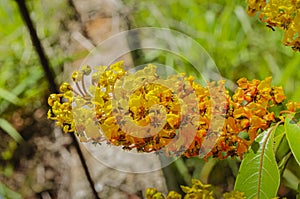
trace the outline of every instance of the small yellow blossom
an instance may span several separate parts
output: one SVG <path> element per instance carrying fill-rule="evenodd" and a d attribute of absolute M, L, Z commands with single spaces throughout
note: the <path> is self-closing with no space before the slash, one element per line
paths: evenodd
<path fill-rule="evenodd" d="M 235 191 L 230 191 L 232 192 L 225 193 L 223 194 L 223 198 L 226 199 L 246 199 L 246 197 L 244 193 L 243 192 Z"/>

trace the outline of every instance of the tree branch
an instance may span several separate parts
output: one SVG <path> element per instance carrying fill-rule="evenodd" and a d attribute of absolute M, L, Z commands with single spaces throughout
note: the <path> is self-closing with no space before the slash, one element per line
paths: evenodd
<path fill-rule="evenodd" d="M 40 63 L 42 65 L 44 73 L 46 77 L 50 87 L 50 91 L 54 93 L 58 93 L 58 91 L 56 83 L 55 84 L 53 73 L 50 67 L 50 65 L 38 36 L 36 30 L 30 17 L 28 9 L 26 6 L 25 0 L 15 0 L 17 3 L 22 17 L 30 33 L 31 38 L 33 46 L 35 47 L 36 53 L 37 53 L 39 57 Z M 76 150 L 79 156 L 82 165 L 86 176 L 93 193 L 95 199 L 100 199 L 96 190 L 95 189 L 94 183 L 89 171 L 87 164 L 86 164 L 84 156 L 81 150 L 78 142 L 76 138 L 74 133 L 70 133 L 71 137 L 73 141 L 72 143 Z"/>

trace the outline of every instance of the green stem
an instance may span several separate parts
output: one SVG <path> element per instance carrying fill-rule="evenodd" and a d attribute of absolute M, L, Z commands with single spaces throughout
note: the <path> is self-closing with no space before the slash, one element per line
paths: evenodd
<path fill-rule="evenodd" d="M 290 159 L 292 155 L 292 153 L 290 150 L 289 152 L 282 160 L 281 162 L 280 160 L 280 163 L 278 167 L 279 167 L 280 172 L 280 176 L 282 176 L 285 169 L 288 163 L 288 162 Z"/>

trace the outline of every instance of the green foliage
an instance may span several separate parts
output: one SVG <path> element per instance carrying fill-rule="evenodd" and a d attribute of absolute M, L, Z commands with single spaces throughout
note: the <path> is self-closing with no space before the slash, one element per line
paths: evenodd
<path fill-rule="evenodd" d="M 294 156 L 294 157 L 299 165 L 300 165 L 300 128 L 299 126 L 294 120 L 287 117 L 285 121 L 285 125 L 286 135 L 288 142 L 289 145 L 292 152 Z"/>
<path fill-rule="evenodd" d="M 279 172 L 275 158 L 275 155 L 273 147 L 274 130 L 273 126 L 266 131 L 262 133 L 256 138 L 256 142 L 259 143 L 259 148 L 256 153 L 251 149 L 245 156 L 240 167 L 239 173 L 236 180 L 235 186 L 235 190 L 245 192 L 246 197 L 249 198 L 268 199 L 276 196 L 279 185 L 280 179 Z"/>
<path fill-rule="evenodd" d="M 16 192 L 12 191 L 9 187 L 5 186 L 4 184 L 0 182 L 0 198 L 3 199 L 1 198 L 6 199 L 20 199 L 22 198 L 21 195 Z"/>
<path fill-rule="evenodd" d="M 44 96 L 48 89 L 46 80 L 35 51 L 31 43 L 30 36 L 26 27 L 19 13 L 17 5 L 14 1 L 6 0 L 0 1 L 0 16 L 2 20 L 0 22 L 0 78 L 0 114 L 10 112 L 18 107 L 22 107 L 30 105 L 34 108 L 40 106 L 40 99 Z M 69 60 L 69 56 L 64 53 L 62 48 L 57 45 L 60 35 L 58 34 L 62 21 L 66 15 L 56 11 L 58 7 L 67 12 L 72 9 L 67 8 L 68 4 L 64 1 L 55 0 L 45 6 L 43 5 L 43 1 L 27 1 L 28 7 L 32 10 L 31 15 L 39 36 L 54 68 L 57 73 L 59 72 L 62 63 Z M 49 20 L 50 15 L 53 20 Z"/>
<path fill-rule="evenodd" d="M 248 199 L 254 197 L 261 198 L 270 198 L 276 196 L 278 187 L 280 181 L 297 192 L 297 185 L 300 179 L 297 169 L 299 172 L 299 165 L 300 145 L 299 140 L 300 128 L 297 123 L 299 121 L 295 117 L 291 119 L 291 116 L 287 116 L 283 125 L 276 126 L 272 127 L 258 136 L 256 142 L 260 145 L 256 153 L 251 147 L 250 151 L 245 156 L 240 167 L 239 173 L 236 180 L 235 186 L 235 190 L 244 191 Z M 292 159 L 291 154 L 292 153 L 298 165 L 290 164 Z M 282 175 L 281 181 L 279 177 L 279 170 Z M 275 159 L 276 155 L 277 162 Z"/>
<path fill-rule="evenodd" d="M 1 139 L 0 152 L 0 174 L 2 179 L 8 178 L 12 177 L 14 173 L 15 163 L 13 158 L 23 139 L 21 135 L 8 120 L 16 109 L 20 109 L 28 111 L 32 111 L 42 105 L 45 96 L 48 91 L 48 85 L 38 58 L 32 45 L 29 33 L 20 15 L 19 10 L 15 1 L 7 0 L 1 0 L 0 3 L 0 93 L 0 126 L 1 130 L 0 135 Z M 66 61 L 70 61 L 70 56 L 65 53 L 63 48 L 58 44 L 62 31 L 62 21 L 69 22 L 66 18 L 71 10 L 67 1 L 55 0 L 50 2 L 43 0 L 41 1 L 25 1 L 30 10 L 30 15 L 32 19 L 45 50 L 56 74 L 60 72 L 62 66 Z M 20 194 L 14 192 L 0 182 L 0 199 L 16 199 L 21 198 Z"/>
<path fill-rule="evenodd" d="M 169 28 L 177 30 L 190 36 L 200 43 L 208 52 L 216 63 L 223 77 L 224 77 L 234 82 L 241 77 L 246 77 L 249 79 L 263 79 L 268 76 L 273 76 L 273 82 L 283 86 L 289 99 L 298 101 L 300 94 L 300 87 L 296 85 L 300 85 L 300 73 L 296 69 L 300 59 L 300 54 L 294 52 L 290 49 L 283 46 L 281 42 L 283 36 L 280 31 L 273 31 L 257 20 L 257 17 L 250 18 L 245 11 L 246 7 L 245 1 L 202 0 L 178 1 L 180 0 L 164 1 L 151 0 L 147 1 L 129 0 L 124 3 L 131 9 L 131 23 L 133 28 L 151 26 Z M 185 66 L 185 72 L 189 72 L 188 64 L 180 62 L 171 55 L 162 55 L 157 59 L 150 56 L 150 53 L 146 53 L 142 58 L 150 62 L 154 60 L 169 65 Z"/>
<path fill-rule="evenodd" d="M 20 99 L 15 95 L 13 95 L 15 94 L 11 92 L 2 88 L 0 88 L 0 97 L 9 102 L 15 105 L 20 105 Z"/>
<path fill-rule="evenodd" d="M 274 139 L 274 151 L 277 153 L 279 149 L 282 144 L 281 144 L 283 141 L 285 137 L 285 130 L 283 125 L 279 125 L 275 130 Z"/>
<path fill-rule="evenodd" d="M 25 79 L 29 77 L 32 78 L 35 74 L 39 74 L 38 80 L 41 80 L 43 76 L 39 63 L 32 46 L 30 42 L 30 37 L 18 12 L 15 2 L 6 0 L 0 2 L 1 18 L 6 20 L 1 20 L 0 25 L 0 57 L 1 63 L 0 74 L 0 113 L 4 113 L 8 109 L 10 104 L 18 106 L 25 105 L 25 101 L 28 103 L 30 99 L 36 99 L 35 93 L 30 92 L 34 88 L 40 92 L 46 89 L 46 84 L 41 84 L 41 82 L 35 81 L 33 85 L 23 81 Z M 20 83 L 22 83 L 23 88 L 19 87 Z"/>
<path fill-rule="evenodd" d="M 14 127 L 6 120 L 2 118 L 0 118 L 0 128 L 1 128 L 11 136 L 16 142 L 21 143 L 19 142 L 23 141 L 23 139 L 21 135 L 20 135 L 18 131 L 16 131 Z"/>

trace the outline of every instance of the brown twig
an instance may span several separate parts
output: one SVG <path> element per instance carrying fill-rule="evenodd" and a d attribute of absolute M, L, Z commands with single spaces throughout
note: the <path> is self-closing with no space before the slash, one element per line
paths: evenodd
<path fill-rule="evenodd" d="M 39 59 L 44 71 L 45 75 L 50 86 L 50 91 L 54 93 L 55 92 L 57 92 L 57 90 L 53 75 L 53 73 L 50 68 L 48 60 L 46 56 L 43 48 L 39 39 L 37 35 L 37 33 L 30 17 L 27 7 L 26 8 L 25 0 L 14 0 L 17 2 L 19 9 L 19 10 L 24 21 L 25 22 L 28 29 L 31 37 L 32 43 L 38 55 Z"/>
<path fill-rule="evenodd" d="M 31 38 L 33 45 L 35 48 L 37 54 L 38 54 L 40 62 L 42 66 L 50 88 L 50 91 L 54 93 L 58 93 L 58 90 L 55 82 L 54 79 L 53 73 L 50 67 L 50 65 L 38 36 L 35 28 L 30 17 L 28 9 L 26 6 L 25 0 L 14 0 L 17 2 L 19 10 L 24 21 L 30 33 Z M 95 199 L 99 199 L 98 193 L 95 189 L 94 183 L 91 176 L 83 154 L 81 150 L 78 142 L 74 134 L 75 133 L 70 133 L 73 142 L 72 142 L 79 156 L 82 165 L 86 176 L 90 186 L 94 195 Z"/>

